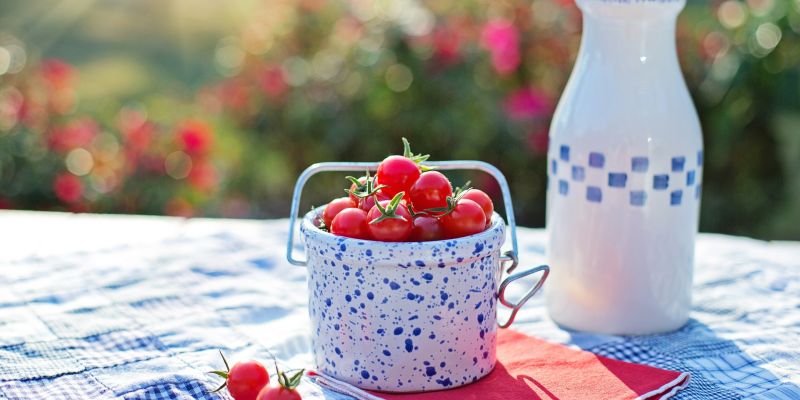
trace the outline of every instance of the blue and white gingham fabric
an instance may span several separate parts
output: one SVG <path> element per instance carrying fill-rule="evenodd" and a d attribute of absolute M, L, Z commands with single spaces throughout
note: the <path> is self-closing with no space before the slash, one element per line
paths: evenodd
<path fill-rule="evenodd" d="M 0 399 L 228 399 L 227 394 L 210 393 L 222 382 L 205 371 L 223 367 L 217 352 L 221 348 L 231 360 L 254 358 L 269 360 L 269 351 L 274 352 L 285 366 L 297 368 L 310 366 L 304 268 L 292 267 L 284 259 L 287 221 L 182 220 L 162 218 L 75 216 L 66 219 L 55 214 L 0 213 L 0 225 L 7 233 L 0 240 Z M 771 243 L 717 235 L 700 235 L 698 241 L 692 321 L 672 334 L 636 337 L 602 336 L 561 330 L 549 320 L 539 295 L 518 316 L 514 327 L 523 332 L 585 349 L 609 357 L 692 373 L 691 384 L 677 395 L 677 399 L 800 399 L 800 243 Z M 544 234 L 542 230 L 519 229 L 522 266 L 543 262 Z M 301 387 L 305 399 L 347 399 L 306 382 Z M 67 250 L 48 251 L 63 242 L 73 243 Z M 9 235 L 9 231 L 26 231 L 32 235 Z"/>

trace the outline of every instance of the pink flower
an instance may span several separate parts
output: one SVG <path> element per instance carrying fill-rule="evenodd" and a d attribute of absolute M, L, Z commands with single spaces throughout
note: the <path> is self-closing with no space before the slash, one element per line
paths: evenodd
<path fill-rule="evenodd" d="M 58 59 L 47 59 L 42 62 L 40 67 L 41 74 L 47 83 L 58 89 L 64 88 L 70 86 L 73 80 L 75 73 L 73 67 L 66 63 Z"/>
<path fill-rule="evenodd" d="M 147 122 L 132 130 L 125 132 L 126 143 L 129 149 L 138 152 L 145 152 L 149 147 L 153 137 L 155 129 L 152 123 Z"/>
<path fill-rule="evenodd" d="M 525 120 L 545 116 L 549 113 L 552 107 L 551 101 L 546 94 L 540 91 L 528 88 L 522 88 L 510 94 L 505 101 L 505 110 L 509 117 L 516 120 Z"/>
<path fill-rule="evenodd" d="M 64 152 L 79 147 L 87 147 L 97 135 L 100 129 L 96 121 L 88 117 L 84 117 L 70 122 L 63 126 L 53 127 L 50 133 L 48 140 L 51 149 Z"/>
<path fill-rule="evenodd" d="M 449 27 L 439 27 L 433 33 L 432 38 L 432 42 L 434 50 L 434 57 L 443 65 L 451 65 L 460 61 L 460 56 L 461 38 L 460 38 L 457 30 Z"/>
<path fill-rule="evenodd" d="M 146 167 L 146 155 L 150 149 L 151 144 L 153 140 L 155 132 L 155 125 L 149 122 L 145 122 L 136 127 L 122 130 L 124 141 L 124 156 L 126 173 L 130 173 L 140 166 Z"/>
<path fill-rule="evenodd" d="M 209 126 L 204 122 L 196 120 L 189 120 L 184 122 L 179 126 L 177 134 L 179 143 L 185 152 L 191 155 L 201 155 L 208 152 L 213 142 L 213 134 Z"/>
<path fill-rule="evenodd" d="M 118 122 L 119 128 L 125 141 L 125 149 L 132 155 L 146 152 L 151 143 L 155 130 L 154 124 L 148 121 L 145 114 L 136 110 L 124 109 L 120 111 Z"/>
<path fill-rule="evenodd" d="M 79 178 L 74 175 L 67 173 L 62 173 L 56 177 L 53 183 L 53 189 L 58 199 L 65 203 L 74 203 L 81 199 L 83 192 L 83 185 Z"/>
<path fill-rule="evenodd" d="M 515 27 L 508 21 L 498 20 L 488 22 L 484 27 L 481 36 L 481 43 L 491 54 L 491 58 L 493 66 L 498 73 L 502 75 L 506 75 L 512 73 L 519 66 L 521 59 L 519 44 L 519 34 Z"/>
<path fill-rule="evenodd" d="M 193 165 L 188 177 L 189 184 L 194 188 L 202 192 L 210 192 L 217 186 L 218 180 L 217 172 L 211 163 L 205 160 L 197 160 Z"/>
<path fill-rule="evenodd" d="M 282 69 L 278 67 L 266 67 L 260 77 L 260 85 L 265 94 L 272 98 L 276 98 L 282 95 L 286 91 L 287 87 Z"/>

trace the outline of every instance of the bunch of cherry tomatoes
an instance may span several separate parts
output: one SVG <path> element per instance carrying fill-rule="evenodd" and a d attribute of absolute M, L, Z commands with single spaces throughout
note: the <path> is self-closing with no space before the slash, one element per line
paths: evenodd
<path fill-rule="evenodd" d="M 283 371 L 278 370 L 277 361 L 275 366 L 278 385 L 270 385 L 270 377 L 265 366 L 257 360 L 239 361 L 231 368 L 221 351 L 220 351 L 226 370 L 211 371 L 211 373 L 224 378 L 225 382 L 213 392 L 219 391 L 226 388 L 234 400 L 303 400 L 296 388 L 301 382 L 304 370 L 300 370 L 289 376 Z"/>
<path fill-rule="evenodd" d="M 477 189 L 467 188 L 454 190 L 451 183 L 445 175 L 422 164 L 429 156 L 411 154 L 409 142 L 403 137 L 404 155 L 390 155 L 380 163 L 375 176 L 370 176 L 369 171 L 361 178 L 347 177 L 352 186 L 346 190 L 348 196 L 335 199 L 328 203 L 318 220 L 320 229 L 327 230 L 333 234 L 352 238 L 390 242 L 429 241 L 457 238 L 482 232 L 490 226 L 494 208 L 492 201 L 486 193 Z"/>

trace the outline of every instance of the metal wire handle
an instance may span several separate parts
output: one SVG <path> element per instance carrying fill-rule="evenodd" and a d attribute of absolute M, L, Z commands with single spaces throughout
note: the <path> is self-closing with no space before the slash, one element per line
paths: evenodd
<path fill-rule="evenodd" d="M 297 266 L 306 266 L 307 260 L 294 259 L 293 253 L 295 228 L 299 211 L 302 190 L 310 177 L 320 172 L 336 172 L 353 171 L 362 172 L 366 170 L 376 170 L 380 162 L 326 162 L 313 164 L 304 170 L 298 178 L 293 191 L 286 255 L 289 262 Z M 506 178 L 496 167 L 486 162 L 469 160 L 425 162 L 427 166 L 435 167 L 439 170 L 478 170 L 488 173 L 496 180 L 500 187 L 506 214 L 506 221 L 509 226 L 513 253 L 518 255 L 518 247 L 516 231 L 516 226 L 510 192 Z M 501 257 L 501 262 L 511 261 L 513 260 L 506 253 Z"/>
<path fill-rule="evenodd" d="M 549 275 L 551 268 L 547 265 L 540 265 L 540 266 L 509 276 L 501 282 L 498 291 L 498 301 L 503 305 L 512 309 L 511 313 L 507 321 L 501 324 L 498 320 L 498 326 L 503 329 L 509 327 L 513 322 L 517 313 L 525 303 L 539 291 Z M 531 289 L 516 303 L 512 303 L 505 298 L 505 291 L 508 285 L 515 281 L 536 273 L 543 271 L 543 275 Z M 512 265 L 505 271 L 510 274 L 517 266 L 518 262 L 517 255 L 507 251 L 506 255 L 512 258 Z"/>

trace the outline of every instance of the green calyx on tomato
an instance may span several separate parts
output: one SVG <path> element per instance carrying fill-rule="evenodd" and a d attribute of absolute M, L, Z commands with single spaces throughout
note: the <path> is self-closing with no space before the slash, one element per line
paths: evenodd
<path fill-rule="evenodd" d="M 404 148 L 403 156 L 411 160 L 415 163 L 419 165 L 421 172 L 423 172 L 435 169 L 432 167 L 426 166 L 421 164 L 429 159 L 430 155 L 426 154 L 415 154 L 411 152 L 410 143 L 405 137 L 402 137 L 402 140 Z"/>
<path fill-rule="evenodd" d="M 276 365 L 276 371 L 278 378 L 278 382 L 280 386 L 289 390 L 293 390 L 298 387 L 301 382 L 305 370 L 301 369 L 297 372 L 290 376 L 287 376 L 286 372 L 278 370 Z"/>
<path fill-rule="evenodd" d="M 346 179 L 352 182 L 351 189 L 345 189 L 345 192 L 358 199 L 361 199 L 372 196 L 378 193 L 386 185 L 378 184 L 376 182 L 376 177 L 371 177 L 369 170 L 366 170 L 365 176 L 361 178 L 356 178 L 352 176 L 347 176 Z M 360 180 L 363 179 L 363 182 Z"/>
<path fill-rule="evenodd" d="M 226 380 L 222 385 L 213 391 L 211 393 L 215 393 L 221 390 L 227 386 L 227 380 L 230 372 L 230 368 L 228 363 L 224 355 L 220 349 L 219 351 L 220 355 L 224 363 L 226 369 L 225 371 L 217 370 L 208 372 L 221 377 Z"/>
<path fill-rule="evenodd" d="M 381 202 L 376 202 L 375 205 L 380 212 L 381 215 L 368 223 L 371 224 L 376 224 L 387 219 L 398 219 L 406 221 L 405 217 L 401 215 L 398 215 L 397 210 L 401 203 L 401 201 L 405 195 L 405 192 L 399 192 L 384 206 L 379 203 Z"/>
<path fill-rule="evenodd" d="M 452 195 L 446 197 L 446 201 L 447 205 L 444 207 L 432 208 L 421 210 L 414 210 L 412 215 L 426 215 L 442 217 L 452 212 L 456 208 L 458 201 L 462 199 L 466 193 L 472 189 L 470 186 L 471 182 L 467 181 L 462 187 L 456 187 L 454 190 Z"/>

